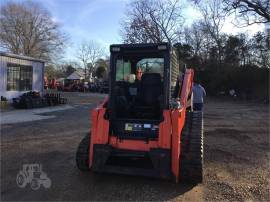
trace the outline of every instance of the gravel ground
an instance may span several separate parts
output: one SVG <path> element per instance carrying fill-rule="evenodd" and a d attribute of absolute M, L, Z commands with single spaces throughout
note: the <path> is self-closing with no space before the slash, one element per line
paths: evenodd
<path fill-rule="evenodd" d="M 270 201 L 269 158 L 269 106 L 220 100 L 208 99 L 205 108 L 205 148 L 204 183 L 197 186 L 192 186 L 148 178 L 105 174 L 81 173 L 75 166 L 75 154 L 78 143 L 89 130 L 91 124 L 89 117 L 91 109 L 104 98 L 105 95 L 85 93 L 64 93 L 69 99 L 69 104 L 73 107 L 65 110 L 44 113 L 40 114 L 51 118 L 29 122 L 1 125 L 1 201 L 75 201 L 98 200 L 106 201 L 111 200 L 117 201 L 130 200 L 150 200 L 159 201 L 163 200 L 184 201 Z M 42 187 L 34 192 L 28 184 L 25 188 L 19 188 L 16 183 L 16 175 L 22 168 L 23 164 L 29 164 L 36 163 L 42 164 L 43 170 L 51 180 L 52 184 L 48 190 Z"/>
<path fill-rule="evenodd" d="M 217 100 L 211 100 L 207 105 L 205 111 L 205 162 L 204 173 L 205 181 L 204 185 L 206 189 L 205 199 L 209 200 L 248 201 L 270 201 L 270 171 L 269 132 L 269 106 L 252 103 L 229 102 Z"/>

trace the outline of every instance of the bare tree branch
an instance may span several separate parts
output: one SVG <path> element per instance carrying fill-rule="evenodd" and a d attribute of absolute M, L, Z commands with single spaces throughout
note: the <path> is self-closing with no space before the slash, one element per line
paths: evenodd
<path fill-rule="evenodd" d="M 213 0 L 215 1 L 209 0 L 205 0 L 207 1 L 201 2 L 198 6 L 200 11 L 201 11 L 204 21 L 204 23 L 203 21 L 205 33 L 210 35 L 214 42 L 214 46 L 217 48 L 217 55 L 219 63 L 221 63 L 222 51 L 222 43 L 221 36 L 222 38 L 221 30 L 224 24 L 226 15 L 224 14 L 222 6 L 222 1 L 220 0 Z"/>
<path fill-rule="evenodd" d="M 104 52 L 102 47 L 97 43 L 93 41 L 87 41 L 89 42 L 84 42 L 78 47 L 77 52 L 77 57 L 83 64 L 85 71 L 85 78 L 87 78 L 87 76 L 90 78 L 92 74 L 94 71 L 95 64 L 97 60 L 103 56 L 104 56 Z M 87 74 L 88 71 L 88 75 Z"/>
<path fill-rule="evenodd" d="M 223 0 L 221 4 L 225 12 L 229 15 L 230 15 L 234 14 L 236 22 L 235 25 L 239 27 L 245 27 L 254 24 L 266 23 L 270 22 L 270 1 L 268 0 Z M 189 0 L 191 1 L 198 5 L 202 3 L 204 1 L 200 0 Z"/>
<path fill-rule="evenodd" d="M 59 25 L 53 21 L 51 16 L 40 4 L 31 2 L 17 3 L 9 2 L 0 6 L 0 12 L 0 46 L 10 52 L 17 54 L 21 54 L 34 57 L 45 59 L 51 61 L 62 53 L 67 39 L 66 35 L 60 32 Z"/>
<path fill-rule="evenodd" d="M 166 41 L 170 43 L 176 42 L 179 33 L 184 21 L 184 19 L 181 14 L 182 9 L 179 3 L 179 0 L 156 0 L 158 1 L 150 0 L 134 0 L 128 5 L 129 7 L 125 20 L 122 24 L 122 35 L 125 42 L 132 43 L 137 43 L 162 42 Z"/>

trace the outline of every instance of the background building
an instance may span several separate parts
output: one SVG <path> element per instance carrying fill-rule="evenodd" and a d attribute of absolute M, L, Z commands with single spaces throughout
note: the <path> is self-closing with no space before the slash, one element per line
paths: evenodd
<path fill-rule="evenodd" d="M 26 92 L 31 91 L 37 91 L 43 94 L 44 84 L 44 61 L 42 60 L 24 56 L 0 52 L 0 95 L 6 97 L 9 101 L 13 98 L 17 97 Z"/>

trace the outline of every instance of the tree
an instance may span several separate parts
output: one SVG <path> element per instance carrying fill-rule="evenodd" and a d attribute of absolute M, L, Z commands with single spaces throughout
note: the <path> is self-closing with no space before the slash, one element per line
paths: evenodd
<path fill-rule="evenodd" d="M 52 65 L 46 65 L 45 68 L 45 76 L 48 77 L 46 78 L 50 80 L 56 77 L 57 74 L 56 71 L 55 67 Z"/>
<path fill-rule="evenodd" d="M 65 68 L 64 68 L 60 65 L 56 66 L 58 65 L 49 64 L 45 66 L 45 74 L 46 76 L 49 80 L 58 78 L 62 77 L 66 77 L 67 76 L 65 72 Z"/>
<path fill-rule="evenodd" d="M 107 78 L 108 66 L 108 60 L 100 58 L 96 61 L 95 69 L 97 70 L 95 72 L 97 77 L 100 78 L 106 79 Z"/>
<path fill-rule="evenodd" d="M 76 69 L 72 66 L 71 65 L 67 65 L 66 67 L 65 65 L 65 75 L 68 76 L 73 73 Z"/>
<path fill-rule="evenodd" d="M 81 64 L 78 62 L 74 60 L 69 60 L 62 62 L 67 66 L 71 66 L 76 69 L 81 68 Z"/>
<path fill-rule="evenodd" d="M 59 25 L 53 21 L 51 16 L 49 12 L 43 7 L 39 4 L 35 2 L 31 2 L 27 1 L 22 3 L 7 2 L 6 4 L 2 4 L 0 8 L 0 46 L 4 49 L 13 53 L 17 54 L 21 54 L 34 57 L 52 61 L 56 57 L 54 56 L 59 56 L 62 52 L 65 44 L 68 38 L 62 33 L 61 33 Z"/>
<path fill-rule="evenodd" d="M 257 65 L 257 66 L 266 68 L 270 68 L 270 52 L 267 46 L 266 40 L 266 36 L 264 33 L 260 32 L 258 32 L 258 33 L 254 35 L 252 39 L 250 41 L 252 49 L 252 58 L 253 64 Z"/>
<path fill-rule="evenodd" d="M 205 32 L 204 23 L 202 20 L 198 20 L 200 21 L 195 21 L 190 27 L 186 27 L 184 31 L 185 44 L 186 43 L 193 47 L 194 53 L 194 55 L 197 56 L 201 54 L 204 42 L 207 36 Z"/>
<path fill-rule="evenodd" d="M 238 26 L 246 26 L 257 23 L 266 23 L 270 22 L 270 1 L 268 0 L 224 0 L 223 3 L 226 11 L 230 13 L 234 13 Z M 244 23 L 241 22 L 245 21 L 244 22 Z"/>
<path fill-rule="evenodd" d="M 266 23 L 270 22 L 270 1 L 268 0 L 223 0 L 221 6 L 222 6 L 224 11 L 228 14 L 234 14 L 237 26 L 241 27 L 259 23 Z M 198 4 L 202 3 L 202 0 L 189 0 L 197 4 Z"/>
<path fill-rule="evenodd" d="M 197 55 L 194 54 L 194 48 L 189 44 L 185 43 L 181 44 L 182 43 L 176 43 L 174 46 L 174 47 L 176 50 L 178 57 L 178 58 L 180 62 L 180 66 L 185 66 L 186 64 L 188 68 L 193 67 L 191 68 L 200 69 L 201 67 L 201 57 Z"/>
<path fill-rule="evenodd" d="M 193 47 L 188 44 L 184 44 L 178 43 L 174 45 L 175 48 L 177 52 L 178 58 L 180 60 L 184 60 L 184 62 L 193 56 Z"/>
<path fill-rule="evenodd" d="M 96 60 L 104 55 L 103 48 L 97 43 L 93 41 L 89 41 L 87 42 L 83 42 L 78 48 L 77 53 L 77 57 L 83 64 L 85 71 L 85 79 L 87 76 L 90 78 L 94 70 Z M 88 70 L 88 76 L 87 74 L 87 69 Z"/>
<path fill-rule="evenodd" d="M 106 73 L 106 67 L 102 66 L 98 66 L 96 70 L 96 74 L 97 78 L 103 78 L 105 73 Z"/>
<path fill-rule="evenodd" d="M 179 36 L 179 33 L 181 29 L 181 25 L 183 24 L 184 20 L 181 14 L 181 8 L 178 0 L 134 0 L 129 4 L 129 8 L 126 14 L 126 18 L 122 25 L 122 33 L 124 42 L 129 43 L 148 43 L 153 42 L 155 43 L 168 41 L 166 42 L 172 43 L 176 42 Z"/>
<path fill-rule="evenodd" d="M 209 48 L 211 48 L 211 50 L 216 50 L 216 54 L 219 64 L 221 64 L 222 56 L 222 41 L 223 43 L 221 30 L 224 24 L 225 18 L 225 16 L 221 4 L 222 6 L 222 1 L 220 0 L 213 0 L 215 1 L 209 0 L 207 0 L 202 3 L 198 4 L 200 10 L 202 14 L 204 22 L 203 21 L 204 30 L 206 34 L 210 35 L 211 38 L 213 42 L 213 46 Z"/>
<path fill-rule="evenodd" d="M 243 41 L 238 37 L 236 36 L 229 36 L 229 38 L 227 40 L 225 47 L 225 51 L 224 62 L 231 65 L 231 66 L 235 66 L 238 67 L 240 62 L 240 54 Z"/>

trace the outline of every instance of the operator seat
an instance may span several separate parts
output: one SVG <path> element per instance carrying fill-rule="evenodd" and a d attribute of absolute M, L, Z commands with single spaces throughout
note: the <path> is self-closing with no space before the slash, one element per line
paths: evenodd
<path fill-rule="evenodd" d="M 140 97 L 143 105 L 148 106 L 154 106 L 159 105 L 159 98 L 161 94 L 162 90 L 161 89 L 161 77 L 159 73 L 146 73 L 142 75 Z"/>
<path fill-rule="evenodd" d="M 161 77 L 159 73 L 146 73 L 142 75 L 142 78 L 140 84 L 138 95 L 138 102 L 139 103 L 135 104 L 135 109 L 134 113 L 138 115 L 138 117 L 143 118 L 155 119 L 159 119 L 160 115 L 160 111 L 161 107 L 160 98 L 162 94 L 162 84 Z"/>

